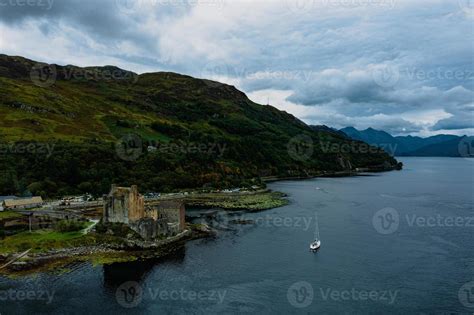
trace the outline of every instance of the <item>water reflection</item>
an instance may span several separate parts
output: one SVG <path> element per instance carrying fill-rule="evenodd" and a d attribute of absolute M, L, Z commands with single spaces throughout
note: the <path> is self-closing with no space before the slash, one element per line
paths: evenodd
<path fill-rule="evenodd" d="M 185 259 L 186 249 L 184 245 L 169 255 L 161 258 L 153 258 L 135 261 L 131 262 L 115 263 L 103 266 L 103 284 L 105 289 L 109 291 L 114 291 L 121 285 L 126 282 L 132 281 L 141 284 L 145 282 L 147 278 L 153 271 L 155 267 L 158 268 L 160 264 L 167 263 L 178 265 L 183 264 Z"/>

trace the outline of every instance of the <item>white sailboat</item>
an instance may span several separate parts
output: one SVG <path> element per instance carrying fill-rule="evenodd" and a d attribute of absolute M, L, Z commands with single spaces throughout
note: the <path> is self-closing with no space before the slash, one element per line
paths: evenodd
<path fill-rule="evenodd" d="M 321 242 L 319 232 L 319 224 L 317 214 L 316 212 L 315 218 L 316 216 L 315 231 L 314 240 L 310 245 L 310 250 L 315 251 L 316 251 L 320 248 L 321 244 Z"/>

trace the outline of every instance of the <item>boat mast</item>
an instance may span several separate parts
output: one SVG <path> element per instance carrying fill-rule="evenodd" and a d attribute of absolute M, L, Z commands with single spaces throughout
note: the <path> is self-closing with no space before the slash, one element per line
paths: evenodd
<path fill-rule="evenodd" d="M 320 240 L 319 227 L 318 215 L 316 211 L 315 214 L 315 240 L 318 241 Z"/>

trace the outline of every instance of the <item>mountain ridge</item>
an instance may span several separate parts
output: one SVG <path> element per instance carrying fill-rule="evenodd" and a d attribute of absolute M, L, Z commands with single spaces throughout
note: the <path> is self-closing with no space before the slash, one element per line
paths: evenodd
<path fill-rule="evenodd" d="M 376 130 L 372 128 L 368 128 L 364 130 L 358 130 L 353 127 L 347 127 L 339 130 L 352 139 L 359 140 L 385 149 L 390 153 L 396 156 L 421 156 L 460 157 L 466 155 L 459 150 L 460 142 L 468 136 L 459 136 L 442 134 L 424 138 L 416 136 L 393 136 L 382 130 Z"/>
<path fill-rule="evenodd" d="M 45 196 L 49 196 L 91 192 L 99 195 L 108 191 L 112 183 L 127 185 L 139 183 L 143 191 L 170 191 L 189 188 L 250 186 L 260 182 L 260 177 L 305 177 L 360 168 L 378 170 L 388 170 L 400 167 L 397 161 L 384 152 L 348 152 L 338 151 L 324 152 L 324 143 L 332 144 L 339 148 L 355 142 L 339 134 L 313 129 L 294 116 L 268 105 L 261 105 L 251 101 L 243 92 L 230 85 L 170 72 L 147 73 L 138 75 L 116 67 L 85 67 L 49 65 L 24 58 L 0 55 L 0 147 L 12 148 L 8 145 L 55 145 L 52 154 L 37 150 L 32 154 L 7 149 L 0 159 L 4 176 L 0 178 L 0 194 L 16 194 L 28 191 Z M 218 152 L 214 148 L 226 148 Z"/>

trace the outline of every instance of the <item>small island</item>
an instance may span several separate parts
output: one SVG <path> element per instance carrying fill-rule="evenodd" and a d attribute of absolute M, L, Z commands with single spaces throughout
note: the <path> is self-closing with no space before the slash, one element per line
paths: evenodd
<path fill-rule="evenodd" d="M 204 224 L 193 224 L 186 222 L 185 208 L 217 208 L 230 211 L 242 210 L 251 211 L 259 211 L 282 206 L 289 203 L 284 194 L 256 187 L 252 190 L 237 189 L 209 192 L 185 192 L 161 195 L 148 198 L 139 193 L 137 186 L 121 187 L 113 185 L 110 192 L 99 201 L 85 201 L 74 204 L 67 202 L 54 202 L 44 203 L 41 197 L 3 200 L 0 218 L 0 273 L 15 276 L 50 270 L 60 271 L 70 263 L 78 261 L 89 261 L 96 265 L 161 257 L 165 256 L 180 248 L 186 241 L 213 235 L 213 230 Z M 51 208 L 51 204 L 58 205 Z"/>

